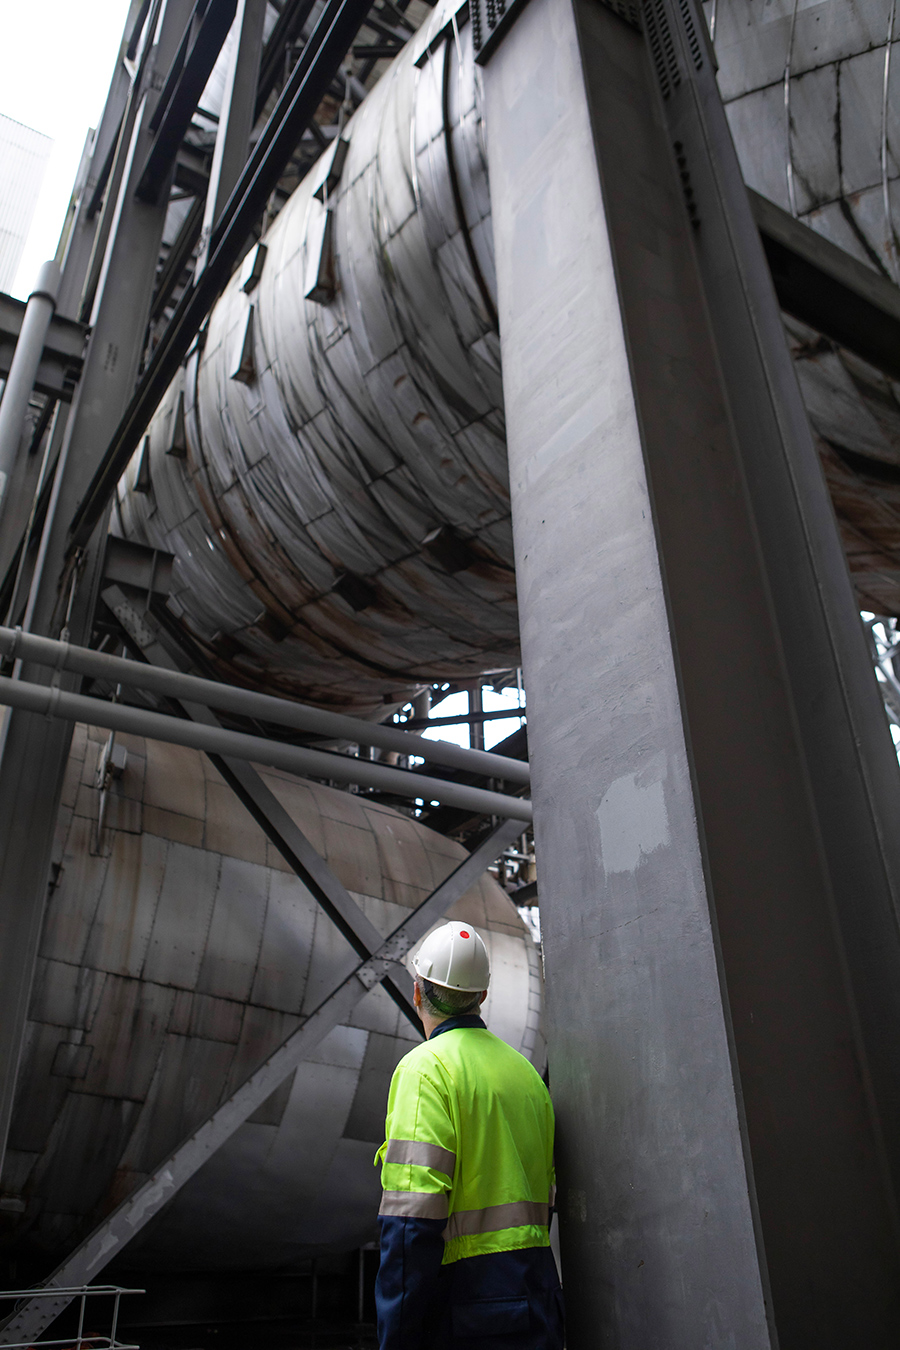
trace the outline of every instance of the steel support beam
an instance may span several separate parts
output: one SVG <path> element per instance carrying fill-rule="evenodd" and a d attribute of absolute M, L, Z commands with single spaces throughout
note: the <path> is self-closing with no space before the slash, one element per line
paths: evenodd
<path fill-rule="evenodd" d="M 720 101 L 702 13 L 692 0 L 647 0 L 641 21 L 625 2 L 530 0 L 484 66 L 486 118 L 514 529 L 547 979 L 547 1030 L 558 1127 L 562 1246 L 571 1350 L 738 1345 L 743 1350 L 888 1350 L 900 1337 L 896 1187 L 900 1126 L 899 776 L 833 517 L 784 338 L 780 313 Z M 481 5 L 476 19 L 486 35 L 499 10 Z"/>
<path fill-rule="evenodd" d="M 255 112 L 255 118 L 261 117 L 270 96 L 278 83 L 283 79 L 288 55 L 291 48 L 299 43 L 305 26 L 314 8 L 314 0 L 286 0 L 262 54 Z"/>
<path fill-rule="evenodd" d="M 69 401 L 82 366 L 87 330 L 85 326 L 57 314 L 51 318 L 33 381 L 34 390 L 50 397 Z M 0 379 L 8 378 L 17 346 L 25 322 L 26 304 L 12 297 L 0 293 Z"/>
<path fill-rule="evenodd" d="M 213 228 L 219 218 L 248 158 L 250 137 L 256 118 L 256 104 L 266 9 L 266 0 L 238 0 L 234 24 L 237 36 L 232 60 L 227 74 L 202 221 L 201 240 L 196 269 L 197 275 L 206 267 Z"/>
<path fill-rule="evenodd" d="M 764 197 L 748 189 L 753 216 L 758 226 L 780 307 L 895 378 L 900 378 L 900 289 L 896 285 Z"/>
<path fill-rule="evenodd" d="M 157 102 L 158 70 L 171 59 L 173 45 L 167 40 L 172 28 L 165 22 L 166 41 L 157 41 L 161 15 L 170 18 L 174 11 L 167 0 L 151 0 L 150 10 L 144 18 L 136 67 L 130 81 L 123 110 L 116 125 L 110 120 L 109 131 L 113 133 L 105 160 L 96 170 L 92 162 L 92 177 L 97 174 L 94 192 L 79 205 L 79 217 L 86 235 L 93 234 L 90 254 L 79 291 L 77 317 L 93 324 L 97 310 L 98 291 L 113 232 L 119 227 L 123 181 L 126 174 L 132 191 L 135 183 L 136 165 L 133 151 L 140 155 L 149 142 L 148 122 Z M 136 126 L 139 116 L 142 124 L 139 144 L 135 145 Z M 80 250 L 80 256 L 71 260 L 80 272 L 84 255 Z M 185 10 L 182 0 L 178 0 L 178 22 Z M 63 290 L 68 292 L 70 283 L 64 278 Z M 107 115 L 105 111 L 101 127 L 107 127 Z M 100 146 L 96 153 L 99 161 Z"/>
<path fill-rule="evenodd" d="M 197 0 L 187 24 L 149 125 L 154 137 L 136 187 L 137 196 L 145 202 L 154 203 L 160 198 L 201 95 L 211 74 L 235 15 L 237 0 Z"/>
<path fill-rule="evenodd" d="M 483 814 L 531 822 L 533 809 L 529 800 L 452 782 L 356 757 L 301 747 L 219 727 L 203 725 L 144 709 L 65 691 L 59 687 L 0 677 L 0 705 L 36 714 L 49 721 L 80 722 L 276 767 L 304 776 L 377 788 L 414 800 L 432 800 Z"/>
<path fill-rule="evenodd" d="M 85 151 L 90 157 L 84 168 L 83 182 L 76 180 L 76 192 L 57 255 L 61 256 L 62 274 L 57 303 L 58 314 L 74 320 L 79 317 L 83 289 L 88 275 L 99 223 L 98 209 L 103 196 L 107 190 L 132 86 L 132 78 L 125 61 L 134 61 L 147 17 L 147 5 L 140 0 L 131 0 L 121 43 L 100 121 L 92 141 Z"/>
<path fill-rule="evenodd" d="M 321 737 L 380 748 L 524 785 L 529 784 L 529 767 L 520 761 L 488 752 L 473 751 L 450 742 L 432 741 L 397 726 L 375 723 L 188 674 L 178 669 L 149 665 L 0 626 L 0 655 L 72 672 L 169 697 L 192 702 L 306 732 Z M 122 590 L 109 590 L 103 597 L 119 618 L 130 603 Z M 516 717 L 520 713 L 482 714 L 482 716 Z M 463 719 L 438 719 L 435 724 L 452 723 Z"/>
<path fill-rule="evenodd" d="M 203 214 L 203 198 L 198 196 L 194 201 L 177 235 L 170 248 L 160 272 L 158 284 L 155 292 L 151 314 L 151 322 L 156 323 L 161 319 L 189 264 L 201 233 Z"/>
<path fill-rule="evenodd" d="M 121 1204 L 53 1273 L 46 1285 L 75 1286 L 90 1282 L 229 1138 L 335 1027 L 344 1023 L 358 1003 L 400 963 L 412 947 L 443 914 L 457 902 L 521 831 L 509 820 L 497 828 L 384 942 L 366 962 L 354 962 L 337 986 L 252 1076 L 171 1154 L 138 1189 Z M 0 1329 L 0 1346 L 37 1338 L 72 1299 L 63 1293 L 58 1299 L 42 1297 L 28 1302 Z"/>
<path fill-rule="evenodd" d="M 156 98 L 148 57 L 141 88 L 137 90 L 134 127 L 122 173 L 122 186 L 99 280 L 94 326 L 86 353 L 84 371 L 71 408 L 44 527 L 25 626 L 47 634 L 65 626 L 77 642 L 90 634 L 95 584 L 102 558 L 102 546 L 90 546 L 66 570 L 67 527 L 132 392 L 142 352 L 166 207 L 150 207 L 134 199 L 134 173 L 150 140 L 146 125 Z M 70 724 L 13 711 L 0 728 L 0 1163 L 4 1152 L 43 912 L 53 835 L 71 734 Z M 188 0 L 167 0 L 158 41 L 158 59 L 166 66 L 184 26 Z M 47 679 L 44 671 L 26 666 L 22 672 L 27 682 Z M 59 688 L 70 688 L 76 680 L 58 672 Z M 83 542 L 90 545 L 92 530 Z"/>

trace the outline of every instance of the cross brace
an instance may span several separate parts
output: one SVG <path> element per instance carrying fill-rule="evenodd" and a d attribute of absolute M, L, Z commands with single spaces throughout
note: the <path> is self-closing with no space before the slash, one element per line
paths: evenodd
<path fill-rule="evenodd" d="M 209 754 L 211 761 L 359 957 L 366 959 L 382 945 L 382 936 L 308 840 L 253 766 L 230 756 Z M 161 639 L 159 627 L 151 614 L 139 615 L 118 586 L 110 586 L 103 593 L 104 601 L 116 616 L 132 643 L 158 668 L 176 670 L 180 667 Z M 402 968 L 385 978 L 386 991 L 415 1028 L 420 1031 L 421 1025 L 411 1000 L 409 975 Z M 204 705 L 180 699 L 173 701 L 189 720 L 212 726 L 220 725 L 218 718 Z"/>

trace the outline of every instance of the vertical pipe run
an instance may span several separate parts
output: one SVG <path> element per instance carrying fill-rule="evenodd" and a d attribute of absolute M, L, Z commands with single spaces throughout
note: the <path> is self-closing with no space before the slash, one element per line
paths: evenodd
<path fill-rule="evenodd" d="M 42 355 L 48 329 L 54 313 L 61 271 L 55 261 L 47 261 L 41 267 L 35 287 L 29 297 L 14 355 L 0 404 L 0 515 L 3 510 L 9 480 L 15 465 L 22 436 L 24 418 Z"/>

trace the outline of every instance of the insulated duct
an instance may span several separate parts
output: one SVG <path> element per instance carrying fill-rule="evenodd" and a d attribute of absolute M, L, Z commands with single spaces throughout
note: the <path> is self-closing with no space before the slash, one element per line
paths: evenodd
<path fill-rule="evenodd" d="M 230 283 L 119 487 L 117 531 L 176 556 L 170 608 L 222 677 L 232 682 L 376 718 L 427 681 L 464 679 L 518 663 L 518 639 L 489 198 L 477 69 L 464 12 L 448 0 L 434 11 L 292 197 Z M 788 336 L 862 607 L 900 614 L 900 403 L 893 380 L 794 319 L 786 319 Z M 780 200 L 785 179 L 784 143 L 770 131 L 766 99 L 745 122 L 735 74 L 775 60 L 758 25 L 738 33 L 727 9 L 719 16 L 720 77 L 745 170 L 760 189 Z M 830 15 L 828 58 L 837 63 L 867 35 L 841 26 L 846 9 L 833 0 L 815 10 Z M 793 30 L 789 6 L 775 27 L 801 65 L 816 34 L 801 13 Z M 857 98 L 852 126 L 861 134 L 869 123 Z M 835 214 L 806 217 L 827 235 Z M 566 324 L 566 296 L 547 321 Z M 837 241 L 866 259 L 847 235 Z"/>
<path fill-rule="evenodd" d="M 458 30 L 447 7 L 435 11 L 289 201 L 221 298 L 181 379 L 172 385 L 119 489 L 119 527 L 126 536 L 172 551 L 177 560 L 170 607 L 224 675 L 280 693 L 371 715 L 426 681 L 469 677 L 517 663 L 518 640 L 487 179 L 477 82 L 468 29 Z"/>

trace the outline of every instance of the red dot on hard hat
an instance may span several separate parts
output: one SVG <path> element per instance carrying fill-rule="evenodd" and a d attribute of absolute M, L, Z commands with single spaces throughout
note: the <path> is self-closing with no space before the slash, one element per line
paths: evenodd
<path fill-rule="evenodd" d="M 466 930 L 461 930 L 460 935 L 463 938 L 469 938 L 469 934 Z"/>

